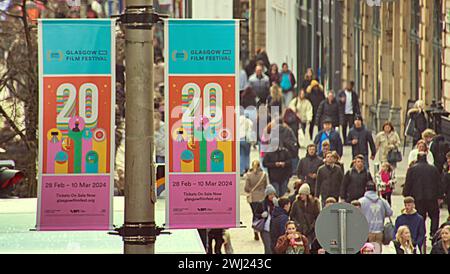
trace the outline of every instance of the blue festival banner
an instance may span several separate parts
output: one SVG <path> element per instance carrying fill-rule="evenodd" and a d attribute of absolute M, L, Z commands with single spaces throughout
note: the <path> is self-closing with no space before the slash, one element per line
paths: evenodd
<path fill-rule="evenodd" d="M 39 179 L 37 225 L 37 230 L 110 230 L 112 225 L 114 174 L 115 86 L 115 22 L 111 20 L 42 19 L 38 21 L 40 101 L 39 114 Z"/>

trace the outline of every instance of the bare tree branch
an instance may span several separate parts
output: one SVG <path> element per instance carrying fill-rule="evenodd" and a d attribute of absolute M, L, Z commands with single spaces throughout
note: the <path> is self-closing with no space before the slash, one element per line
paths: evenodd
<path fill-rule="evenodd" d="M 5 118 L 8 123 L 14 130 L 21 138 L 25 143 L 28 149 L 30 150 L 31 148 L 28 141 L 26 137 L 22 132 L 17 126 L 15 123 L 9 116 L 3 108 L 4 107 L 0 106 L 0 114 Z"/>

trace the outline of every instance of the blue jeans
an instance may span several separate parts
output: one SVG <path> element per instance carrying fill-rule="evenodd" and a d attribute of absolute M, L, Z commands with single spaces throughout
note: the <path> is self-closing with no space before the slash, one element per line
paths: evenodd
<path fill-rule="evenodd" d="M 242 175 L 249 169 L 250 163 L 250 156 L 251 146 L 248 142 L 241 140 L 240 143 L 240 174 Z"/>
<path fill-rule="evenodd" d="M 288 184 L 289 180 L 288 179 L 281 182 L 272 180 L 271 179 L 271 183 L 275 189 L 277 193 L 277 196 L 280 197 L 284 196 L 284 194 L 286 194 L 288 190 Z"/>

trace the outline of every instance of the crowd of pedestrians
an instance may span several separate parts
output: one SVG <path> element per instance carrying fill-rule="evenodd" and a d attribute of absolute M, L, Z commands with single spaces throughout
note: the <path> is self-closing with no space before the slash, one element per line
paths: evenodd
<path fill-rule="evenodd" d="M 314 74 L 313 69 L 308 69 L 303 80 L 298 82 L 286 63 L 280 72 L 277 64 L 270 64 L 265 50 L 258 50 L 258 55 L 241 73 L 241 77 L 247 77 L 241 83 L 241 129 L 256 128 L 256 134 L 241 134 L 241 170 L 241 174 L 245 180 L 245 187 L 253 214 L 254 240 L 263 240 L 265 254 L 325 254 L 315 235 L 315 222 L 323 208 L 337 202 L 350 203 L 359 208 L 369 223 L 368 243 L 361 250 L 361 254 L 380 253 L 385 240 L 386 218 L 393 216 L 391 196 L 397 184 L 396 173 L 397 164 L 403 160 L 400 152 L 401 140 L 392 123 L 388 121 L 382 126 L 382 131 L 375 135 L 365 126 L 357 93 L 352 82 L 348 82 L 341 92 L 326 91 Z M 405 209 L 396 220 L 392 244 L 398 254 L 413 254 L 424 253 L 428 233 L 434 244 L 432 253 L 448 254 L 450 234 L 449 225 L 439 227 L 439 208 L 445 196 L 449 201 L 450 183 L 450 154 L 442 148 L 443 138 L 427 127 L 423 102 L 418 101 L 408 113 L 409 122 L 405 132 L 414 139 L 414 147 L 408 158 L 408 169 L 403 191 Z M 351 146 L 353 161 L 348 167 L 341 162 L 344 146 Z M 259 159 L 254 161 L 250 168 L 250 147 L 258 149 Z M 377 161 L 376 174 L 371 174 L 369 161 Z M 288 184 L 291 179 L 295 180 L 293 193 L 288 190 Z M 306 148 L 306 156 L 299 158 L 300 147 Z M 425 226 L 426 217 L 431 219 L 431 228 L 427 230 Z M 316 128 L 318 133 L 313 137 Z"/>

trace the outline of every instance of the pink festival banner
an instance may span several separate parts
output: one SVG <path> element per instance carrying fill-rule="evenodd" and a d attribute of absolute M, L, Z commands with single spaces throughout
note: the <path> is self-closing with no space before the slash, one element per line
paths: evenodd
<path fill-rule="evenodd" d="M 166 202 L 166 228 L 175 229 L 232 228 L 240 227 L 239 206 L 239 154 L 238 133 L 239 93 L 238 89 L 239 31 L 239 22 L 235 20 L 169 20 L 165 22 L 166 44 L 166 106 L 165 117 L 167 138 L 165 164 L 167 197 Z"/>
<path fill-rule="evenodd" d="M 115 22 L 109 19 L 93 20 L 65 20 L 43 19 L 38 22 L 39 46 L 39 79 L 40 83 L 39 102 L 39 171 L 37 225 L 37 231 L 106 230 L 111 230 L 113 225 L 114 161 L 115 99 Z"/>

